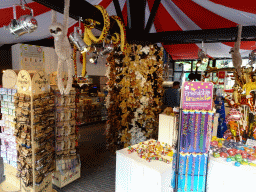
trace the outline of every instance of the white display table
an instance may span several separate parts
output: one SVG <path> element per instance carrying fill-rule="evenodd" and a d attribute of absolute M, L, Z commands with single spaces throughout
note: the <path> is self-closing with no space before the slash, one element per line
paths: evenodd
<path fill-rule="evenodd" d="M 129 154 L 128 155 L 127 148 L 117 151 L 116 174 L 116 192 L 139 192 L 143 191 L 166 192 L 172 192 L 173 190 L 171 187 L 171 181 L 173 177 L 172 172 L 172 164 L 167 164 L 161 161 L 155 161 L 147 162 L 146 160 L 139 157 L 136 152 Z M 234 162 L 226 162 L 226 160 L 222 158 L 215 158 L 211 156 L 209 162 L 208 176 L 207 183 L 207 192 L 226 192 L 230 191 L 235 192 L 239 192 L 243 191 L 250 192 L 255 192 L 256 190 L 255 184 L 256 172 L 256 167 L 251 166 L 247 165 L 242 165 L 239 167 L 234 166 Z"/>
<path fill-rule="evenodd" d="M 117 151 L 116 154 L 117 158 L 116 163 L 116 192 L 140 192 L 144 191 L 165 192 L 171 192 L 174 190 L 171 188 L 172 170 L 172 163 L 168 164 L 161 161 L 155 161 L 147 162 L 146 160 L 139 157 L 136 152 L 129 154 L 128 155 L 127 148 Z"/>
<path fill-rule="evenodd" d="M 226 160 L 222 158 L 215 158 L 211 156 L 209 166 L 208 173 L 207 192 L 242 192 L 240 191 L 249 192 L 255 192 L 256 190 L 255 184 L 256 174 L 256 167 L 251 166 L 247 165 L 242 165 L 239 167 L 234 166 L 234 162 L 226 162 Z"/>

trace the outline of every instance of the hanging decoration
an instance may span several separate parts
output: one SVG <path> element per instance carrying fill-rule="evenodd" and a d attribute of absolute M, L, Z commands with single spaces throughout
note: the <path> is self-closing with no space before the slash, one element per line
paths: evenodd
<path fill-rule="evenodd" d="M 106 37 L 109 31 L 110 27 L 110 20 L 109 16 L 107 12 L 102 6 L 98 5 L 94 6 L 99 9 L 101 12 L 103 16 L 104 20 L 104 25 L 103 29 L 99 38 L 96 38 L 93 34 L 91 30 L 95 27 L 96 24 L 101 24 L 98 22 L 93 21 L 91 24 L 91 21 L 93 20 L 86 20 L 90 22 L 90 25 L 85 25 L 85 33 L 88 35 L 85 35 L 85 38 L 89 37 L 94 43 L 102 43 L 103 41 Z M 86 42 L 89 40 L 84 41 Z"/>
<path fill-rule="evenodd" d="M 158 47 L 155 45 L 151 45 L 143 47 L 140 45 L 127 45 L 124 54 L 121 50 L 121 48 L 115 47 L 115 50 L 108 56 L 108 67 L 106 75 L 109 79 L 108 86 L 109 95 L 107 97 L 107 104 L 109 119 L 107 123 L 107 136 L 109 147 L 114 151 L 118 148 L 127 147 L 144 141 L 148 138 L 157 138 L 158 116 L 161 111 L 160 107 L 161 105 L 161 98 L 163 94 L 162 80 L 163 69 L 162 65 L 163 49 Z"/>
<path fill-rule="evenodd" d="M 241 40 L 242 30 L 242 25 L 238 25 L 238 31 L 237 42 L 236 40 L 235 44 L 233 48 L 231 48 L 230 53 L 232 57 L 232 61 L 234 66 L 236 70 L 235 74 L 236 72 L 241 78 L 242 72 L 241 74 L 242 59 L 241 55 L 239 51 L 240 51 Z"/>
<path fill-rule="evenodd" d="M 57 16 L 55 11 L 52 11 L 52 23 L 49 28 L 51 35 L 54 37 L 55 51 L 58 57 L 57 79 L 58 81 L 58 88 L 60 91 L 61 95 L 65 94 L 68 95 L 72 87 L 73 79 L 73 64 L 71 56 L 72 54 L 72 50 L 67 35 L 68 30 L 68 26 L 69 10 L 70 0 L 65 0 L 64 3 L 64 15 L 63 24 L 59 23 L 57 23 Z M 65 88 L 62 80 L 62 76 L 64 65 L 66 63 L 68 70 L 68 80 L 66 88 Z"/>
<path fill-rule="evenodd" d="M 121 19 L 119 18 L 121 17 L 115 16 L 111 16 L 111 18 L 115 20 L 117 23 L 120 29 L 121 43 L 121 51 L 123 51 L 124 52 L 126 48 L 126 33 L 125 26 Z M 119 42 L 117 41 L 118 39 L 118 38 L 112 37 L 112 39 L 116 42 Z M 114 43 L 116 44 L 118 43 Z M 116 33 L 115 34 L 116 36 Z"/>

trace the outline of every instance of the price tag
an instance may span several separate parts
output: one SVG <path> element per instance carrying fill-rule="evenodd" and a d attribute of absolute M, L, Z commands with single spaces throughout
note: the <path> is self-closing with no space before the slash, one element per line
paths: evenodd
<path fill-rule="evenodd" d="M 256 146 L 256 140 L 248 139 L 247 140 L 246 145 L 249 145 L 247 146 L 252 147 Z"/>

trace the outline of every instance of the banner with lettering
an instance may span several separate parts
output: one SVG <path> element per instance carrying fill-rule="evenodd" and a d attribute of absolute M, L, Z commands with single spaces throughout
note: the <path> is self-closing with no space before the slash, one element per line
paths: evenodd
<path fill-rule="evenodd" d="M 213 89 L 213 84 L 209 82 L 185 82 L 182 87 L 182 109 L 191 110 L 212 110 Z"/>

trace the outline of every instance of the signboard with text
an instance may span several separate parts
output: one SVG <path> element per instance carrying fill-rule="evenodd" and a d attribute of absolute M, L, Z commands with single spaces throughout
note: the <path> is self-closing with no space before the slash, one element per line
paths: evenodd
<path fill-rule="evenodd" d="M 182 87 L 182 109 L 189 110 L 212 110 L 213 88 L 213 84 L 208 82 L 185 82 Z"/>

